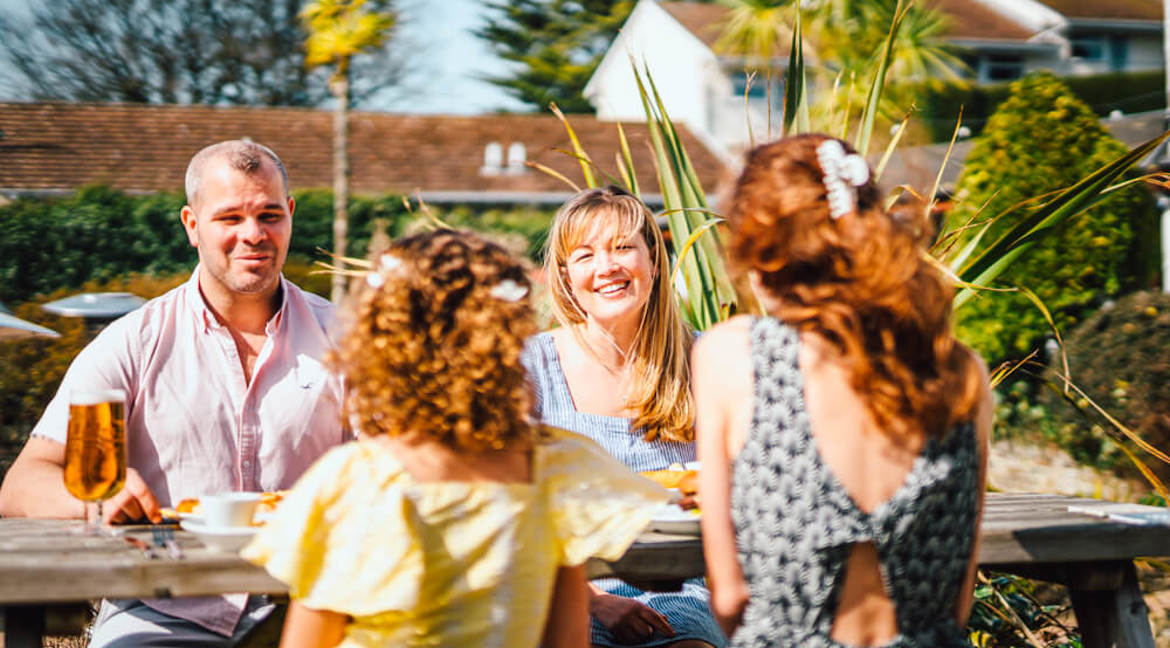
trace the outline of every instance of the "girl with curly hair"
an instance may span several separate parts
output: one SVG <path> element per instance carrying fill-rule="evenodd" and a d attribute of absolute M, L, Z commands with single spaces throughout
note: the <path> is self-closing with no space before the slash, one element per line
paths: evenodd
<path fill-rule="evenodd" d="M 560 208 L 552 225 L 545 254 L 545 272 L 560 327 L 531 339 L 523 357 L 535 384 L 537 417 L 545 423 L 589 436 L 634 471 L 652 471 L 695 460 L 688 362 L 693 335 L 680 317 L 670 283 L 670 267 L 664 239 L 650 211 L 636 196 L 612 186 L 582 191 Z M 709 648 L 726 643 L 708 608 L 708 592 L 700 578 L 686 582 L 681 592 L 648 592 L 613 578 L 591 582 L 589 607 L 592 618 L 592 643 L 596 646 L 674 646 L 678 648 Z"/>
<path fill-rule="evenodd" d="M 729 209 L 731 257 L 749 274 L 768 316 L 736 317 L 711 329 L 695 346 L 692 363 L 704 514 L 701 521 L 714 612 L 735 646 L 967 646 L 964 629 L 972 599 L 992 403 L 983 361 L 953 337 L 950 322 L 953 287 L 927 258 L 925 219 L 885 211 L 864 159 L 839 140 L 820 135 L 798 135 L 750 150 Z"/>
<path fill-rule="evenodd" d="M 584 561 L 592 555 L 614 560 L 626 550 L 666 497 L 666 492 L 629 472 L 586 438 L 529 423 L 530 397 L 520 356 L 524 340 L 535 331 L 523 265 L 498 246 L 470 233 L 441 230 L 405 238 L 372 255 L 372 269 L 352 290 L 348 330 L 330 362 L 347 382 L 346 408 L 360 439 L 329 452 L 304 475 L 243 555 L 288 584 L 292 599 L 281 646 L 585 646 L 588 639 Z"/>

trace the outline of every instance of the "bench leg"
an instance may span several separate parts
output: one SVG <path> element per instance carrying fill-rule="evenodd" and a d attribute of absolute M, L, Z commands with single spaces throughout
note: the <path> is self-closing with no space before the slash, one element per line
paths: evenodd
<path fill-rule="evenodd" d="M 0 608 L 4 618 L 4 648 L 41 648 L 45 623 L 45 607 L 40 605 L 7 605 Z"/>
<path fill-rule="evenodd" d="M 1148 610 L 1140 591 L 1135 568 L 1131 561 L 1123 564 L 1119 587 L 1106 589 L 1086 589 L 1070 584 L 1069 593 L 1085 648 L 1154 648 L 1152 632 L 1148 618 Z"/>

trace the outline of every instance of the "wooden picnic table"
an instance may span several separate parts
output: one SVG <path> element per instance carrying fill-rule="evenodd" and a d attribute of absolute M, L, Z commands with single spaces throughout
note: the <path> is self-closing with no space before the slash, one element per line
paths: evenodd
<path fill-rule="evenodd" d="M 0 519 L 0 604 L 7 648 L 39 647 L 48 614 L 93 599 L 196 596 L 235 591 L 275 594 L 287 592 L 281 583 L 234 555 L 205 549 L 196 537 L 182 530 L 174 533 L 183 555 L 177 560 L 160 548 L 152 559 L 119 536 L 84 537 L 67 532 L 78 522 L 62 520 Z M 1102 511 L 1121 510 L 1134 506 L 1047 494 L 988 494 L 979 560 L 982 567 L 1067 585 L 1086 647 L 1153 647 L 1153 639 L 1133 564 L 1134 557 L 1170 555 L 1170 526 L 1138 526 L 1068 511 L 1070 505 L 1092 505 Z M 622 558 L 612 564 L 594 560 L 588 566 L 590 577 L 617 575 L 627 580 L 667 589 L 676 588 L 682 579 L 704 574 L 701 540 L 697 537 L 645 532 Z M 149 529 L 127 529 L 125 533 L 151 541 Z"/>

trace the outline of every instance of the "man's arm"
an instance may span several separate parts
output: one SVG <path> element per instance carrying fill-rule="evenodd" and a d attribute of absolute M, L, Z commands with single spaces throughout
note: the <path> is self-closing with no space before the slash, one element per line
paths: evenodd
<path fill-rule="evenodd" d="M 65 447 L 62 443 L 36 436 L 29 439 L 0 485 L 0 517 L 79 518 L 84 517 L 84 509 L 81 501 L 73 497 L 64 486 L 63 473 Z M 134 469 L 127 469 L 125 484 L 119 492 L 103 503 L 103 513 L 106 520 L 111 523 L 148 519 L 156 523 L 162 520 L 158 503 L 140 475 Z"/>
<path fill-rule="evenodd" d="M 133 356 L 133 339 L 127 327 L 127 319 L 123 318 L 106 327 L 93 341 L 82 350 L 70 365 L 55 396 L 48 405 L 0 487 L 0 516 L 75 518 L 84 517 L 84 507 L 64 488 L 63 477 L 70 394 L 77 385 L 86 390 L 116 389 L 132 394 Z M 161 519 L 155 498 L 137 472 L 128 468 L 124 488 L 103 504 L 106 521 L 117 522 L 148 518 L 156 522 Z"/>
<path fill-rule="evenodd" d="M 0 489 L 0 517 L 33 517 L 78 518 L 83 516 L 82 503 L 67 492 L 63 482 L 63 470 L 65 446 L 59 442 L 40 437 L 30 437 L 6 475 Z"/>

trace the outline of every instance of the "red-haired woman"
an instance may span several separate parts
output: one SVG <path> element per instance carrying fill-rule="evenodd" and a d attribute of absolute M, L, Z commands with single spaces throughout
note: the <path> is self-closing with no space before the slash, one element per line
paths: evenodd
<path fill-rule="evenodd" d="M 949 325 L 953 288 L 925 257 L 926 223 L 883 210 L 866 162 L 840 140 L 803 134 L 752 149 L 736 185 L 729 213 L 732 259 L 747 272 L 769 316 L 737 317 L 712 329 L 697 342 L 692 361 L 703 509 L 702 525 L 713 611 L 735 646 L 961 646 L 972 597 L 992 403 L 983 361 L 954 338 Z"/>

